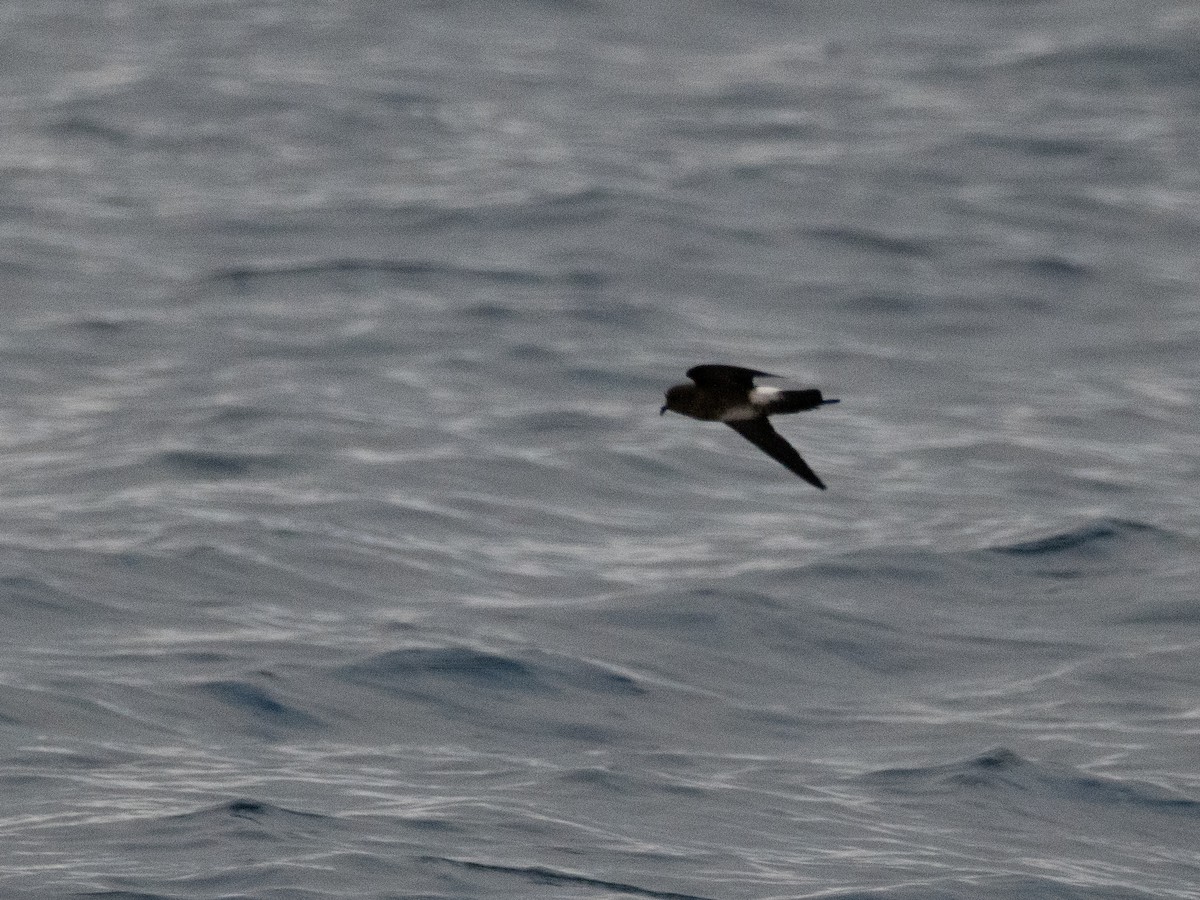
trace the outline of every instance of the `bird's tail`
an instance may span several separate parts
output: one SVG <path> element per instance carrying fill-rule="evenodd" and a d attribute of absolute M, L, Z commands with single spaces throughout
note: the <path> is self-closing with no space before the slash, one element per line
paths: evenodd
<path fill-rule="evenodd" d="M 766 411 L 768 415 L 794 413 L 813 409 L 825 404 L 838 403 L 838 399 L 824 399 L 819 389 L 804 389 L 802 390 L 782 390 L 778 398 L 773 399 Z"/>

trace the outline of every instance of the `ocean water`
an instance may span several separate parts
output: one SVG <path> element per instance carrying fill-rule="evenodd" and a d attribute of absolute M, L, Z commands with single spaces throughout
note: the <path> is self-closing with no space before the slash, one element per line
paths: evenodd
<path fill-rule="evenodd" d="M 897 2 L 296 2 L 193 0 L 0 2 L 0 199 L 4 209 L 0 264 L 0 896 L 51 898 L 643 898 L 725 900 L 808 898 L 1200 898 L 1200 12 L 1192 2 L 916 0 Z M 775 421 L 830 487 L 817 492 L 722 426 L 658 414 L 663 391 L 699 362 L 741 363 L 819 387 L 841 404 Z"/>

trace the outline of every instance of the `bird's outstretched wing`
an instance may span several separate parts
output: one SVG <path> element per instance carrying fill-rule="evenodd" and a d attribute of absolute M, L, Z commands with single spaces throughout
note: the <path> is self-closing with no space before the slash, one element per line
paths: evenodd
<path fill-rule="evenodd" d="M 727 422 L 728 425 L 756 446 L 810 484 L 825 491 L 826 486 L 792 446 L 772 427 L 767 418 L 763 417 Z"/>
<path fill-rule="evenodd" d="M 700 387 L 722 387 L 747 390 L 753 389 L 753 378 L 758 377 L 777 377 L 765 372 L 736 366 L 719 364 L 705 364 L 694 366 L 685 373 Z"/>

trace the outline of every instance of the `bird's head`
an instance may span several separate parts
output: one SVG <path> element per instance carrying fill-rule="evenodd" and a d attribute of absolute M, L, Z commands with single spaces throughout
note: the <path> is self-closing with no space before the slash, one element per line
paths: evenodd
<path fill-rule="evenodd" d="M 660 410 L 660 416 L 669 410 L 676 410 L 680 409 L 680 404 L 688 388 L 688 385 L 675 385 L 665 392 L 665 402 Z"/>

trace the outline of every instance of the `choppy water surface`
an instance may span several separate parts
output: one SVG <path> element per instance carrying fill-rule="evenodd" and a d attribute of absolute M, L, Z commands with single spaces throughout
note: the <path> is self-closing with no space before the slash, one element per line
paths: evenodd
<path fill-rule="evenodd" d="M 3 5 L 3 324 L 0 375 L 0 892 L 9 897 L 839 898 L 1200 898 L 1200 678 L 1198 672 L 1200 289 L 1200 19 L 1190 3 L 1081 2 L 705 3 L 296 4 L 66 1 Z M 658 414 L 662 391 L 695 362 L 746 364 L 817 385 L 842 404 L 777 422 L 831 488 L 818 493 L 723 427 Z"/>

